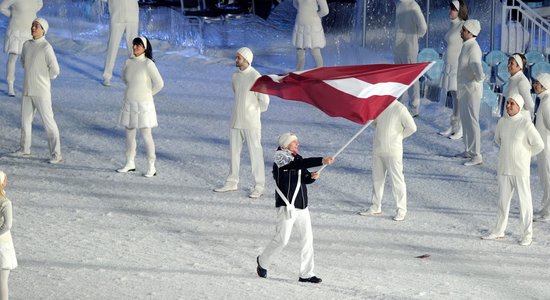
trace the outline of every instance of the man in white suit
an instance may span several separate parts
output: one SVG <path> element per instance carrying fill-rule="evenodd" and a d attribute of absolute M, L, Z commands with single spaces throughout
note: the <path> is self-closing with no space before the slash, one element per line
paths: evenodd
<path fill-rule="evenodd" d="M 215 192 L 222 192 L 237 191 L 239 179 L 240 157 L 243 143 L 246 141 L 250 155 L 252 171 L 255 181 L 255 185 L 253 190 L 249 196 L 251 198 L 259 198 L 263 193 L 265 186 L 265 169 L 263 155 L 263 150 L 261 144 L 261 126 L 260 115 L 267 110 L 269 103 L 269 97 L 264 94 L 250 91 L 251 87 L 261 75 L 251 66 L 253 59 L 253 53 L 249 48 L 243 47 L 238 50 L 236 56 L 236 62 L 237 70 L 232 77 L 232 85 L 235 96 L 235 100 L 232 112 L 230 134 L 230 148 L 231 158 L 230 173 L 223 187 L 214 189 Z"/>
<path fill-rule="evenodd" d="M 132 56 L 132 42 L 134 38 L 138 37 L 139 19 L 139 6 L 137 0 L 100 0 L 103 2 L 108 2 L 110 18 L 110 26 L 108 46 L 105 63 L 103 77 L 103 85 L 110 86 L 113 71 L 119 47 L 123 34 L 125 34 L 126 44 L 129 58 Z"/>

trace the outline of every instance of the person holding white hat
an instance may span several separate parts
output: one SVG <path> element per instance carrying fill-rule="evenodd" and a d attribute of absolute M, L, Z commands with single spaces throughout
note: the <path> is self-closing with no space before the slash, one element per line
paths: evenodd
<path fill-rule="evenodd" d="M 120 113 L 119 124 L 126 128 L 126 165 L 116 171 L 120 173 L 126 173 L 135 171 L 136 139 L 137 129 L 140 130 L 145 144 L 147 155 L 148 165 L 148 169 L 144 176 L 147 177 L 152 177 L 156 175 L 156 170 L 155 163 L 156 159 L 155 146 L 152 134 L 152 129 L 158 126 L 155 104 L 153 96 L 160 92 L 164 86 L 164 82 L 153 60 L 153 49 L 148 39 L 144 37 L 137 37 L 132 40 L 133 56 L 126 61 L 123 70 L 123 77 L 126 87 L 123 106 Z"/>
<path fill-rule="evenodd" d="M 531 121 L 534 110 L 534 101 L 531 94 L 531 85 L 529 81 L 525 75 L 523 71 L 524 67 L 527 65 L 527 61 L 524 55 L 520 53 L 514 53 L 508 60 L 508 71 L 510 75 L 506 88 L 503 94 L 506 98 L 513 94 L 517 94 L 521 95 L 525 102 L 524 107 L 522 107 L 522 114 Z"/>
<path fill-rule="evenodd" d="M 459 106 L 457 95 L 457 76 L 458 60 L 463 42 L 460 35 L 460 32 L 464 22 L 468 19 L 468 10 L 466 4 L 463 0 L 452 0 L 449 5 L 450 28 L 447 32 L 444 38 L 447 44 L 447 48 L 445 54 L 445 66 L 441 82 L 441 86 L 443 99 L 439 101 L 446 102 L 447 97 L 452 98 L 452 113 L 450 119 L 450 127 L 439 134 L 452 139 L 458 139 L 462 138 L 462 126 L 460 121 Z"/>
<path fill-rule="evenodd" d="M 511 199 L 515 190 L 518 194 L 520 207 L 520 233 L 518 243 L 524 246 L 530 245 L 532 241 L 532 227 L 533 209 L 530 186 L 530 169 L 531 157 L 542 151 L 544 147 L 542 138 L 531 121 L 522 116 L 520 112 L 525 100 L 517 93 L 507 98 L 506 105 L 507 114 L 499 119 L 495 132 L 495 141 L 500 148 L 498 161 L 497 178 L 499 190 L 499 196 L 497 212 L 497 223 L 487 236 L 482 236 L 482 239 L 489 240 L 502 239 L 505 235 L 505 230 L 507 225 Z"/>
<path fill-rule="evenodd" d="M 280 135 L 278 139 L 279 146 L 274 154 L 273 175 L 276 185 L 275 204 L 277 212 L 277 221 L 276 234 L 257 259 L 257 275 L 266 279 L 268 268 L 272 263 L 278 253 L 287 245 L 291 235 L 293 227 L 297 228 L 300 238 L 300 247 L 301 249 L 299 282 L 320 283 L 322 279 L 314 275 L 314 260 L 313 237 L 308 203 L 307 184 L 311 184 L 321 176 L 319 172 L 310 172 L 308 168 L 332 164 L 334 160 L 333 156 L 304 158 L 298 154 L 299 143 L 296 135 L 289 132 Z"/>
<path fill-rule="evenodd" d="M 550 74 L 546 73 L 542 73 L 536 77 L 533 87 L 535 92 L 540 99 L 540 103 L 535 114 L 535 127 L 541 136 L 544 144 L 544 148 L 537 156 L 537 166 L 539 178 L 542 187 L 543 193 L 541 204 L 541 209 L 537 213 L 534 220 L 544 222 L 550 222 L 550 89 Z"/>
<path fill-rule="evenodd" d="M 18 265 L 11 233 L 11 229 L 13 222 L 12 203 L 6 196 L 5 188 L 8 184 L 7 175 L 2 171 L 0 171 L 0 215 L 1 219 L 0 228 L 0 300 L 4 300 L 9 298 L 8 281 L 10 270 L 15 269 Z"/>
<path fill-rule="evenodd" d="M 403 221 L 407 212 L 407 196 L 406 185 L 403 173 L 403 140 L 416 132 L 417 127 L 412 117 L 405 106 L 398 101 L 393 101 L 376 119 L 373 123 L 376 128 L 373 145 L 373 150 L 372 183 L 373 187 L 372 196 L 372 204 L 368 210 L 359 213 L 360 215 L 367 216 L 371 215 L 376 216 L 382 213 L 381 206 L 384 190 L 386 175 L 391 178 L 393 196 L 396 203 L 396 213 L 394 217 L 394 221 Z"/>
<path fill-rule="evenodd" d="M 458 59 L 457 82 L 457 95 L 460 111 L 460 116 L 463 129 L 463 138 L 465 147 L 465 151 L 456 156 L 470 159 L 463 165 L 472 166 L 482 164 L 483 161 L 480 149 L 481 144 L 480 139 L 479 113 L 480 109 L 482 93 L 482 85 L 484 78 L 484 74 L 482 66 L 482 52 L 476 40 L 477 35 L 481 32 L 481 26 L 478 20 L 470 19 L 464 22 L 461 32 L 461 37 L 464 42 Z"/>
<path fill-rule="evenodd" d="M 18 57 L 21 53 L 22 47 L 24 42 L 33 38 L 29 31 L 28 27 L 37 16 L 37 12 L 43 7 L 43 0 L 4 0 L 0 5 L 0 12 L 9 18 L 9 24 L 6 30 L 4 45 L 4 52 L 8 54 L 6 73 L 6 80 L 8 84 L 8 94 L 11 98 L 15 96 L 14 82 L 15 80 L 15 68 Z"/>
<path fill-rule="evenodd" d="M 51 90 L 51 80 L 56 79 L 60 71 L 56 56 L 52 47 L 44 37 L 49 28 L 48 22 L 42 18 L 37 18 L 32 22 L 31 33 L 33 39 L 25 42 L 22 49 L 21 62 L 24 69 L 24 84 L 21 111 L 21 135 L 20 148 L 15 154 L 19 156 L 29 156 L 31 152 L 32 123 L 36 109 L 42 118 L 48 140 L 48 144 L 51 157 L 49 163 L 56 164 L 62 162 L 59 130 L 55 120 L 52 107 Z"/>
<path fill-rule="evenodd" d="M 293 46 L 297 49 L 297 57 L 296 70 L 299 71 L 304 70 L 305 62 L 305 55 L 306 49 L 310 49 L 311 54 L 315 61 L 317 67 L 323 67 L 323 60 L 321 52 L 321 48 L 326 47 L 326 41 L 322 24 L 320 19 L 329 14 L 328 4 L 326 0 L 293 0 L 293 6 L 297 9 L 297 13 L 294 27 L 292 37 Z"/>
<path fill-rule="evenodd" d="M 103 86 L 110 86 L 111 84 L 112 75 L 116 60 L 117 54 L 122 36 L 125 35 L 128 56 L 131 57 L 133 53 L 132 44 L 132 40 L 138 35 L 139 23 L 139 9 L 138 0 L 100 0 L 108 3 L 110 19 L 109 34 L 108 46 L 106 56 L 103 75 Z"/>
<path fill-rule="evenodd" d="M 234 94 L 234 102 L 230 124 L 230 134 L 229 138 L 230 146 L 230 156 L 231 160 L 229 174 L 224 185 L 222 187 L 214 189 L 215 192 L 228 192 L 237 190 L 239 181 L 240 157 L 243 143 L 246 141 L 250 156 L 252 171 L 255 181 L 255 187 L 249 195 L 250 198 L 258 198 L 262 196 L 265 186 L 265 169 L 263 155 L 263 149 L 261 143 L 261 123 L 260 119 L 261 113 L 267 110 L 269 103 L 269 99 L 268 95 L 256 92 L 249 91 L 255 82 L 261 75 L 252 67 L 253 55 L 252 51 L 248 47 L 243 47 L 237 50 L 235 61 L 237 69 L 232 77 L 232 86 Z"/>
<path fill-rule="evenodd" d="M 427 29 L 427 25 L 423 14 L 418 4 L 413 0 L 400 0 L 396 8 L 396 38 L 395 45 L 393 50 L 394 54 L 394 63 L 399 64 L 408 64 L 417 62 L 417 56 L 419 51 L 418 40 L 425 35 Z M 414 117 L 418 116 L 420 103 L 420 87 L 417 80 L 408 91 L 409 101 L 409 105 L 411 113 Z"/>

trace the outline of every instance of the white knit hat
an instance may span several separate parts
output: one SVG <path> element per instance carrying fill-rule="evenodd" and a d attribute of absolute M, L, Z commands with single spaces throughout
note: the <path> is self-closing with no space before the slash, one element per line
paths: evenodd
<path fill-rule="evenodd" d="M 522 68 L 523 70 L 524 65 L 523 67 L 523 61 L 520 55 L 516 54 L 511 57 L 516 61 L 516 62 L 521 70 Z"/>
<path fill-rule="evenodd" d="M 550 74 L 546 73 L 542 73 L 538 75 L 536 79 L 545 89 L 550 89 Z"/>
<path fill-rule="evenodd" d="M 465 21 L 463 25 L 463 27 L 467 29 L 469 31 L 475 36 L 478 36 L 481 30 L 481 26 L 479 21 L 474 19 L 470 19 L 466 21 Z"/>
<path fill-rule="evenodd" d="M 253 59 L 253 54 L 251 50 L 247 47 L 243 47 L 237 50 L 238 55 L 239 53 L 251 66 Z"/>
<path fill-rule="evenodd" d="M 512 99 L 519 106 L 520 110 L 523 108 L 525 102 L 522 96 L 518 94 L 514 94 L 510 96 L 509 95 L 508 99 Z"/>
<path fill-rule="evenodd" d="M 299 140 L 295 134 L 288 132 L 287 133 L 281 134 L 278 139 L 279 146 L 282 148 L 286 148 L 291 142 Z"/>
<path fill-rule="evenodd" d="M 40 24 L 44 31 L 44 35 L 46 34 L 49 28 L 49 25 L 47 21 L 43 18 L 39 18 L 41 17 L 37 18 L 32 22 L 38 22 Z"/>

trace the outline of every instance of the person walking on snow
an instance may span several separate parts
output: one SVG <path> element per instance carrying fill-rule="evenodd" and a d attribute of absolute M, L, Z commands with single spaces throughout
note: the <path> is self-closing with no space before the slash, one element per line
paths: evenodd
<path fill-rule="evenodd" d="M 480 136 L 479 115 L 482 93 L 482 83 L 484 79 L 484 74 L 481 62 L 482 60 L 482 52 L 475 38 L 481 30 L 481 26 L 478 20 L 471 19 L 464 22 L 461 32 L 461 37 L 464 42 L 458 59 L 457 82 L 457 97 L 460 109 L 460 115 L 463 131 L 463 138 L 465 147 L 465 151 L 456 155 L 458 157 L 471 159 L 463 164 L 469 166 L 479 165 L 483 162 L 480 150 Z"/>
<path fill-rule="evenodd" d="M 306 48 L 309 49 L 311 54 L 315 61 L 317 67 L 323 67 L 323 60 L 321 52 L 321 48 L 325 48 L 326 41 L 321 21 L 321 18 L 329 14 L 329 9 L 326 0 L 293 0 L 293 6 L 298 10 L 292 36 L 293 45 L 297 50 L 297 59 L 296 70 L 299 71 L 304 70 L 305 62 L 305 56 Z"/>
<path fill-rule="evenodd" d="M 215 192 L 228 192 L 237 190 L 239 181 L 240 158 L 243 142 L 246 141 L 250 156 L 252 171 L 255 181 L 255 187 L 248 197 L 253 198 L 258 198 L 262 196 L 265 186 L 265 170 L 261 140 L 261 123 L 260 119 L 261 113 L 267 110 L 269 103 L 269 97 L 265 94 L 249 91 L 260 75 L 252 66 L 253 54 L 251 50 L 245 46 L 237 50 L 235 61 L 237 69 L 232 77 L 232 87 L 234 94 L 235 101 L 233 106 L 230 124 L 230 134 L 229 138 L 230 146 L 230 171 L 225 183 L 222 187 L 214 189 Z"/>
<path fill-rule="evenodd" d="M 521 95 L 525 102 L 524 107 L 523 106 L 521 112 L 528 120 L 532 120 L 534 109 L 534 103 L 533 99 L 531 95 L 531 85 L 529 81 L 523 72 L 523 68 L 527 65 L 527 61 L 524 55 L 519 53 L 514 53 L 508 60 L 508 64 L 507 66 L 510 77 L 506 86 L 504 93 L 505 98 L 509 97 L 510 95 L 517 94 Z"/>
<path fill-rule="evenodd" d="M 15 68 L 17 59 L 21 52 L 24 42 L 33 38 L 29 31 L 28 27 L 37 16 L 37 12 L 43 7 L 43 0 L 4 0 L 0 5 L 0 12 L 10 18 L 5 37 L 4 48 L 4 52 L 8 53 L 8 57 L 6 71 L 6 78 L 8 85 L 8 94 L 11 98 L 15 96 L 14 82 L 15 80 Z"/>
<path fill-rule="evenodd" d="M 13 223 L 12 205 L 11 201 L 6 197 L 5 188 L 7 186 L 8 182 L 6 174 L 2 171 L 0 171 L 0 218 L 1 216 L 0 234 L 0 300 L 5 300 L 9 299 L 8 282 L 10 271 L 16 268 L 18 264 L 11 233 L 12 221 Z"/>
<path fill-rule="evenodd" d="M 108 2 L 110 21 L 108 46 L 107 50 L 103 76 L 103 86 L 110 86 L 115 63 L 122 36 L 125 35 L 128 56 L 131 57 L 133 53 L 132 44 L 132 39 L 138 36 L 139 22 L 139 9 L 138 0 L 100 0 L 103 2 Z"/>
<path fill-rule="evenodd" d="M 550 222 L 550 89 L 550 74 L 544 73 L 539 75 L 533 85 L 534 90 L 540 100 L 540 103 L 536 112 L 535 127 L 541 136 L 544 144 L 544 148 L 537 156 L 537 166 L 539 178 L 543 192 L 542 202 L 541 200 L 542 207 L 540 211 L 536 214 L 535 221 L 546 222 Z"/>
<path fill-rule="evenodd" d="M 524 105 L 524 100 L 518 93 L 507 98 L 506 105 L 507 114 L 499 120 L 495 132 L 495 141 L 500 147 L 498 162 L 497 177 L 499 192 L 499 196 L 497 212 L 497 221 L 493 230 L 488 235 L 480 237 L 485 240 L 492 240 L 504 238 L 511 201 L 514 191 L 518 192 L 520 207 L 520 236 L 518 243 L 524 246 L 530 245 L 532 241 L 532 225 L 533 209 L 530 186 L 530 167 L 531 157 L 542 151 L 544 147 L 544 142 L 532 123 L 519 113 Z"/>
<path fill-rule="evenodd" d="M 419 49 L 418 43 L 418 39 L 422 37 L 426 33 L 427 27 L 425 19 L 418 4 L 413 0 L 400 0 L 396 8 L 396 39 L 394 49 L 394 62 L 397 64 L 405 64 L 416 63 Z M 420 103 L 420 88 L 417 80 L 408 91 L 409 99 L 409 104 L 413 117 L 418 116 Z"/>
<path fill-rule="evenodd" d="M 33 39 L 25 42 L 22 49 L 21 62 L 24 69 L 24 81 L 22 102 L 21 109 L 21 133 L 20 148 L 14 153 L 18 156 L 29 156 L 31 153 L 32 123 L 36 109 L 38 110 L 43 122 L 48 140 L 48 144 L 51 157 L 49 163 L 56 164 L 62 162 L 59 130 L 55 120 L 52 107 L 51 88 L 51 80 L 57 78 L 60 70 L 54 50 L 45 37 L 49 27 L 48 22 L 42 18 L 37 18 L 32 22 L 31 33 Z"/>
<path fill-rule="evenodd" d="M 257 273 L 259 277 L 267 278 L 267 269 L 272 263 L 275 257 L 288 243 L 294 225 L 300 236 L 300 243 L 301 253 L 299 282 L 321 283 L 322 279 L 314 275 L 314 261 L 313 238 L 310 216 L 308 206 L 307 184 L 313 183 L 321 174 L 317 172 L 309 172 L 308 168 L 331 164 L 335 161 L 331 156 L 323 157 L 304 158 L 297 153 L 299 145 L 297 136 L 292 133 L 284 133 L 277 138 L 279 146 L 274 156 L 273 175 L 276 185 L 275 203 L 277 214 L 276 234 L 261 254 L 257 258 Z"/>
<path fill-rule="evenodd" d="M 403 173 L 403 140 L 413 134 L 417 129 L 415 122 L 405 106 L 398 101 L 393 101 L 376 119 L 373 124 L 376 128 L 373 145 L 373 153 L 372 180 L 373 184 L 372 203 L 369 209 L 358 214 L 365 216 L 376 215 L 381 215 L 381 202 L 383 197 L 386 174 L 391 178 L 393 195 L 397 205 L 396 214 L 393 219 L 396 221 L 403 221 L 407 212 L 407 204 L 406 185 Z"/>
<path fill-rule="evenodd" d="M 442 94 L 448 96 L 452 99 L 452 114 L 450 118 L 450 127 L 439 133 L 442 135 L 451 139 L 458 139 L 462 138 L 462 125 L 460 121 L 459 106 L 457 95 L 457 78 L 458 58 L 460 54 L 463 42 L 460 34 L 463 24 L 468 18 L 468 12 L 466 4 L 463 0 L 454 0 L 450 2 L 449 15 L 451 23 L 449 29 L 444 38 L 447 44 L 447 47 L 445 55 L 445 67 L 441 82 Z"/>
<path fill-rule="evenodd" d="M 148 163 L 148 169 L 144 176 L 147 177 L 152 177 L 156 175 L 155 161 L 156 159 L 155 146 L 152 135 L 152 128 L 158 127 L 155 104 L 153 97 L 163 88 L 164 84 L 163 80 L 153 60 L 153 49 L 148 39 L 144 37 L 137 37 L 132 42 L 134 55 L 126 61 L 123 70 L 123 80 L 126 85 L 124 100 L 119 119 L 119 124 L 126 128 L 126 165 L 116 171 L 122 173 L 132 172 L 136 170 L 134 158 L 136 154 L 136 139 L 137 129 L 140 129 L 146 148 Z"/>

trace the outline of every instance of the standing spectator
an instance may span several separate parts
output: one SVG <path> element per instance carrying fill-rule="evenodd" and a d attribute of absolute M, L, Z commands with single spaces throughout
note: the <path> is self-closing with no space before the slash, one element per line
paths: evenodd
<path fill-rule="evenodd" d="M 152 135 L 152 129 L 158 126 L 155 106 L 153 96 L 157 94 L 164 86 L 163 80 L 157 68 L 153 59 L 153 49 L 148 39 L 144 37 L 137 37 L 132 41 L 133 55 L 126 62 L 123 69 L 123 78 L 126 88 L 124 99 L 124 103 L 120 115 L 119 124 L 126 128 L 126 165 L 116 171 L 120 173 L 124 173 L 135 171 L 136 139 L 137 129 L 140 129 L 145 145 L 147 153 L 148 165 L 148 171 L 143 175 L 146 177 L 152 177 L 156 175 L 155 160 L 156 160 L 155 147 Z"/>
<path fill-rule="evenodd" d="M 132 39 L 138 36 L 139 20 L 139 9 L 138 0 L 100 0 L 104 2 L 108 2 L 110 18 L 109 37 L 108 46 L 105 63 L 103 77 L 103 85 L 107 86 L 111 86 L 111 80 L 114 67 L 119 47 L 123 34 L 125 34 L 127 48 L 129 57 L 131 57 L 133 52 L 132 46 Z"/>
<path fill-rule="evenodd" d="M 321 21 L 321 18 L 325 16 L 330 12 L 326 0 L 293 0 L 293 6 L 298 10 L 292 36 L 293 45 L 297 50 L 297 59 L 296 70 L 300 71 L 304 70 L 305 62 L 305 54 L 306 48 L 310 49 L 310 52 L 314 59 L 317 67 L 323 67 L 323 60 L 320 48 L 325 48 L 326 41 Z"/>
<path fill-rule="evenodd" d="M 372 179 L 373 183 L 372 204 L 368 210 L 358 214 L 365 216 L 381 214 L 381 202 L 383 197 L 386 174 L 388 174 L 392 181 L 392 189 L 397 208 L 394 218 L 395 221 L 403 221 L 407 212 L 407 204 L 406 185 L 403 173 L 403 139 L 408 137 L 414 133 L 417 129 L 415 122 L 405 106 L 398 101 L 394 101 L 378 116 L 373 124 L 376 128 L 373 145 L 373 156 Z"/>
<path fill-rule="evenodd" d="M 265 170 L 261 140 L 261 123 L 260 119 L 261 113 L 267 110 L 269 103 L 269 97 L 264 94 L 250 91 L 251 87 L 261 75 L 251 66 L 253 59 L 253 53 L 248 47 L 242 47 L 237 52 L 235 61 L 237 69 L 232 78 L 232 86 L 235 97 L 230 124 L 230 153 L 231 161 L 229 174 L 223 187 L 214 189 L 215 192 L 228 192 L 237 190 L 239 180 L 240 158 L 243 142 L 246 141 L 250 156 L 252 171 L 255 181 L 255 186 L 249 197 L 252 198 L 259 198 L 263 193 L 265 186 Z"/>
<path fill-rule="evenodd" d="M 277 221 L 276 234 L 261 254 L 257 258 L 257 273 L 259 277 L 267 278 L 267 267 L 271 265 L 274 258 L 288 243 L 295 224 L 300 236 L 300 245 L 301 251 L 299 282 L 321 283 L 321 278 L 316 277 L 313 271 L 314 265 L 313 237 L 308 204 L 307 184 L 312 184 L 321 174 L 317 172 L 309 173 L 308 168 L 332 164 L 335 160 L 331 157 L 320 157 L 304 158 L 297 153 L 299 145 L 297 135 L 290 133 L 286 133 L 279 136 L 278 141 L 279 146 L 274 156 L 273 177 L 276 183 L 276 199 Z"/>
<path fill-rule="evenodd" d="M 0 171 L 0 215 L 2 219 L 0 227 L 0 300 L 6 300 L 9 298 L 8 281 L 10 270 L 15 269 L 18 265 L 11 234 L 12 220 L 12 202 L 6 197 L 5 188 L 7 186 L 8 182 L 6 174 L 2 171 Z"/>
<path fill-rule="evenodd" d="M 21 62 L 24 69 L 24 84 L 21 111 L 21 137 L 20 148 L 15 154 L 19 156 L 29 156 L 31 153 L 32 123 L 36 109 L 38 110 L 43 122 L 48 140 L 49 149 L 51 157 L 49 163 L 56 164 L 62 162 L 59 130 L 55 120 L 52 107 L 51 90 L 51 80 L 57 78 L 60 70 L 54 50 L 45 37 L 49 27 L 48 22 L 42 18 L 37 18 L 32 22 L 31 33 L 33 39 L 25 42 L 22 49 Z"/>
<path fill-rule="evenodd" d="M 509 58 L 507 67 L 510 75 L 511 75 L 506 86 L 506 90 L 504 92 L 504 97 L 509 97 L 510 95 L 517 94 L 521 95 L 525 102 L 524 106 L 521 112 L 524 116 L 530 120 L 532 120 L 533 113 L 534 109 L 534 103 L 533 99 L 531 95 L 531 85 L 529 81 L 523 72 L 523 68 L 527 65 L 527 61 L 524 55 L 519 53 L 515 53 Z"/>
<path fill-rule="evenodd" d="M 537 166 L 539 177 L 543 192 L 543 197 L 541 202 L 542 207 L 535 218 L 535 221 L 550 222 L 550 89 L 550 74 L 544 73 L 537 77 L 533 85 L 535 93 L 539 96 L 540 102 L 536 113 L 535 126 L 543 141 L 544 145 L 544 149 L 537 156 Z"/>
<path fill-rule="evenodd" d="M 15 80 L 15 68 L 17 59 L 21 52 L 24 42 L 32 38 L 28 27 L 36 17 L 36 13 L 43 7 L 43 0 L 4 0 L 0 5 L 0 12 L 10 18 L 9 24 L 6 31 L 4 47 L 4 52 L 8 53 L 8 56 L 6 72 L 6 78 L 8 85 L 8 94 L 11 98 L 15 96 L 14 82 Z"/>
<path fill-rule="evenodd" d="M 507 114 L 499 120 L 495 132 L 495 141 L 500 147 L 497 174 L 497 178 L 499 189 L 499 197 L 497 213 L 497 221 L 493 230 L 481 239 L 489 240 L 502 239 L 507 225 L 511 199 L 515 190 L 518 192 L 520 207 L 520 236 L 518 243 L 524 246 L 530 245 L 532 241 L 532 224 L 533 210 L 530 186 L 530 168 L 531 156 L 538 154 L 544 147 L 543 141 L 532 122 L 523 117 L 520 113 L 524 100 L 518 93 L 507 98 L 506 105 Z"/>
<path fill-rule="evenodd" d="M 396 39 L 394 49 L 394 62 L 397 64 L 403 64 L 416 63 L 419 50 L 418 40 L 426 33 L 427 27 L 425 19 L 418 4 L 413 0 L 400 0 L 396 10 Z M 409 99 L 409 106 L 411 110 L 411 114 L 415 117 L 419 115 L 420 97 L 420 88 L 417 80 L 408 91 Z"/>
<path fill-rule="evenodd" d="M 460 34 L 463 24 L 468 18 L 468 10 L 464 0 L 454 0 L 450 2 L 449 17 L 451 22 L 450 27 L 444 38 L 447 45 L 445 57 L 445 67 L 442 79 L 442 83 L 441 87 L 444 92 L 443 94 L 447 94 L 452 100 L 452 114 L 450 120 L 450 127 L 444 131 L 440 132 L 441 135 L 454 139 L 458 139 L 462 138 L 462 127 L 460 119 L 458 98 L 457 97 L 457 78 L 458 58 L 460 54 L 463 42 Z"/>
<path fill-rule="evenodd" d="M 465 151 L 456 156 L 471 159 L 463 164 L 466 166 L 470 166 L 482 164 L 483 160 L 480 150 L 480 136 L 479 115 L 482 93 L 482 83 L 484 79 L 484 74 L 481 62 L 482 60 L 482 52 L 476 40 L 477 36 L 481 30 L 481 26 L 478 20 L 471 19 L 464 22 L 461 32 L 461 37 L 464 42 L 458 60 L 457 85 L 457 96 L 460 109 L 460 114 L 463 131 L 463 138 L 465 146 Z"/>

